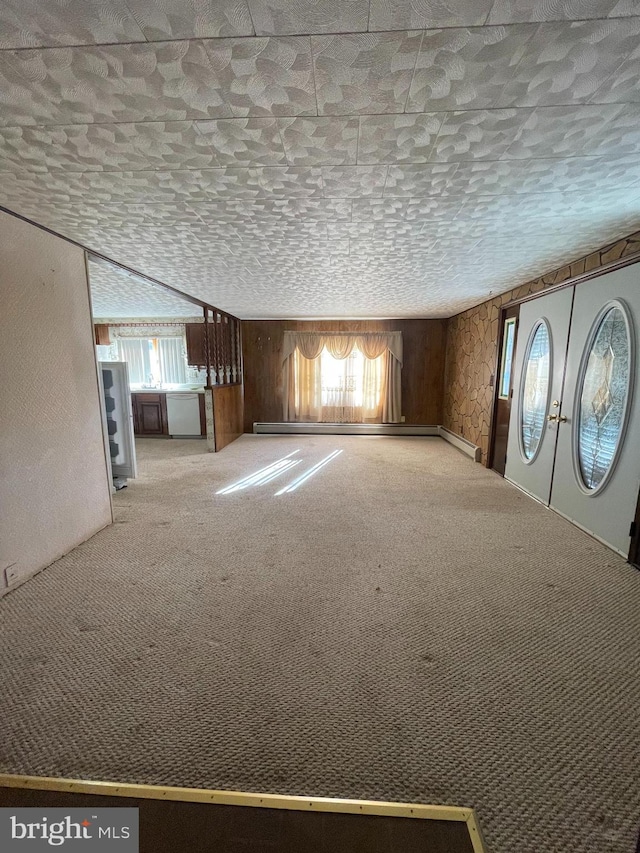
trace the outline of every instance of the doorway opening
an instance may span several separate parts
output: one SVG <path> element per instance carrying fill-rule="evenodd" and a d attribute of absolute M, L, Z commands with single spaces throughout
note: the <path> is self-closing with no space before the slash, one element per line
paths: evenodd
<path fill-rule="evenodd" d="M 492 432 L 489 451 L 490 455 L 489 466 L 504 476 L 506 463 L 508 434 L 512 403 L 514 378 L 513 367 L 517 338 L 520 305 L 514 305 L 503 309 L 501 316 L 498 359 L 499 370 L 496 382 L 494 408 L 492 422 Z"/>

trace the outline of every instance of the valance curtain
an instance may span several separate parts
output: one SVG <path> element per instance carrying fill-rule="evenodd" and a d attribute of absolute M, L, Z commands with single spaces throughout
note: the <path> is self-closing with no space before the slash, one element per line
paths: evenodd
<path fill-rule="evenodd" d="M 363 374 L 361 378 L 362 402 L 352 416 L 354 420 L 365 420 L 390 423 L 399 422 L 401 417 L 402 332 L 348 333 L 325 333 L 285 331 L 283 347 L 284 420 L 306 422 L 335 421 L 338 407 L 330 404 L 325 386 L 323 406 L 322 352 L 326 350 L 333 359 L 347 360 L 355 348 L 364 355 Z M 353 409 L 357 407 L 347 406 L 342 408 Z"/>

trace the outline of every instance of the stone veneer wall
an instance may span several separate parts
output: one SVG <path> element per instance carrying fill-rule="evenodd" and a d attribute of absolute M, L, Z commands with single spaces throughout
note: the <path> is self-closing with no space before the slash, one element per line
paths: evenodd
<path fill-rule="evenodd" d="M 492 375 L 497 371 L 498 331 L 500 308 L 510 302 L 540 291 L 607 263 L 640 251 L 640 230 L 629 236 L 536 279 L 524 284 L 449 319 L 447 329 L 443 414 L 443 426 L 481 447 L 483 464 L 487 464 L 489 433 L 493 399 L 493 389 L 490 384 Z"/>

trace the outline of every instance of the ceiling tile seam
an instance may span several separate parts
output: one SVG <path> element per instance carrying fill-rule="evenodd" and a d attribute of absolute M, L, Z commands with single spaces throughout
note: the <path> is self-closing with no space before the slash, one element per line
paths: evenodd
<path fill-rule="evenodd" d="M 257 30 L 251 9 L 251 6 L 248 0 L 243 0 L 248 13 L 251 24 L 253 28 L 253 37 L 257 37 Z"/>
<path fill-rule="evenodd" d="M 201 223 L 207 227 L 208 223 L 192 205 L 192 203 L 186 202 L 185 205 L 186 210 L 196 216 L 197 220 Z"/>
<path fill-rule="evenodd" d="M 515 160 L 546 159 L 555 159 L 555 156 L 534 158 L 532 157 L 520 158 L 508 157 L 506 156 L 511 148 L 513 146 L 519 141 L 525 126 L 531 117 L 537 111 L 537 107 L 529 107 L 527 115 L 523 116 L 515 136 L 511 141 L 506 149 L 497 160 L 507 162 Z M 572 154 L 567 156 L 567 159 L 576 156 L 581 156 Z M 527 108 L 512 108 L 518 111 L 526 109 Z M 560 157 L 563 155 L 558 155 L 556 156 Z"/>
<path fill-rule="evenodd" d="M 321 196 L 322 198 L 326 198 L 325 193 L 324 174 L 323 176 L 322 168 L 320 168 L 320 184 Z"/>
<path fill-rule="evenodd" d="M 198 117 L 179 119 L 149 119 L 145 118 L 107 121 L 92 121 L 30 124 L 0 125 L 0 135 L 3 131 L 13 129 L 38 130 L 49 128 L 108 127 L 126 125 L 197 125 L 204 122 L 211 123 L 238 123 L 250 120 L 261 120 L 267 122 L 278 122 L 299 119 L 325 118 L 338 121 L 353 118 L 363 119 L 398 116 L 415 117 L 416 119 L 422 116 L 448 116 L 492 112 L 507 112 L 551 109 L 555 110 L 565 108 L 579 110 L 584 107 L 598 106 L 617 106 L 621 107 L 638 105 L 638 101 L 608 102 L 601 104 L 574 101 L 566 104 L 517 105 L 506 107 L 489 106 L 476 108 L 466 108 L 454 109 L 449 108 L 404 112 L 379 112 L 327 115 L 307 115 L 298 113 L 289 115 L 268 116 L 263 114 L 257 115 L 216 117 L 212 118 Z"/>
<path fill-rule="evenodd" d="M 129 13 L 130 18 L 133 20 L 142 37 L 142 43 L 149 43 L 149 38 L 148 40 L 140 24 L 135 15 L 132 11 L 127 1 L 128 0 L 121 0 L 125 8 Z"/>
<path fill-rule="evenodd" d="M 21 163 L 15 163 L 13 168 L 0 164 L 0 173 L 8 175 L 57 175 L 76 176 L 83 175 L 142 174 L 157 174 L 199 172 L 223 172 L 236 173 L 261 169 L 315 169 L 340 167 L 365 169 L 369 167 L 384 166 L 412 167 L 446 165 L 469 163 L 506 163 L 519 163 L 545 161 L 605 160 L 610 165 L 615 162 L 616 156 L 615 152 L 604 155 L 597 152 L 573 154 L 545 154 L 523 157 L 508 157 L 508 150 L 496 159 L 473 157 L 455 160 L 439 159 L 388 161 L 380 161 L 363 163 L 326 162 L 310 165 L 302 165 L 289 161 L 285 164 L 253 164 L 233 166 L 218 164 L 210 166 L 175 166 L 170 164 L 154 167 L 146 164 L 138 169 L 128 164 L 125 168 L 71 168 L 67 165 L 55 165 L 37 164 L 37 168 L 31 169 Z M 620 154 L 621 159 L 632 158 L 637 150 Z M 518 135 L 510 144 L 509 148 L 520 140 Z M 215 157 L 217 151 L 213 148 L 209 153 Z M 436 143 L 431 144 L 432 151 Z M 636 148 L 640 149 L 640 142 Z"/>
<path fill-rule="evenodd" d="M 599 102 L 593 100 L 598 94 L 617 73 L 624 64 L 632 58 L 634 54 L 639 50 L 637 46 L 630 51 L 629 54 L 624 57 L 620 63 L 606 78 L 593 94 L 585 103 L 587 105 L 595 105 Z M 630 101 L 631 104 L 639 102 Z M 640 57 L 638 61 L 640 62 Z"/>
<path fill-rule="evenodd" d="M 313 39 L 309 35 L 309 46 L 311 63 L 312 81 L 316 106 L 316 117 L 320 116 L 318 99 L 318 95 L 316 83 L 315 65 L 315 61 L 313 47 Z"/>
<path fill-rule="evenodd" d="M 147 172 L 152 173 L 200 171 L 207 172 L 228 170 L 238 172 L 245 170 L 282 169 L 289 169 L 310 170 L 317 169 L 342 167 L 346 169 L 363 169 L 395 166 L 402 168 L 429 166 L 458 165 L 464 163 L 490 164 L 519 163 L 545 161 L 570 161 L 583 160 L 587 162 L 591 161 L 602 160 L 604 164 L 612 165 L 615 161 L 611 154 L 605 155 L 595 152 L 594 153 L 565 155 L 561 154 L 514 158 L 505 158 L 501 156 L 495 159 L 474 158 L 457 160 L 429 160 L 414 162 L 384 162 L 361 164 L 323 164 L 310 166 L 302 165 L 269 165 L 202 167 L 179 169 L 125 169 L 104 171 L 88 170 L 81 171 L 77 170 L 71 171 L 63 169 L 49 169 L 45 172 L 34 172 L 34 174 L 47 174 L 57 171 L 68 175 L 73 174 L 112 174 L 116 172 Z M 621 159 L 628 159 L 633 160 L 635 152 L 621 154 Z"/>
<path fill-rule="evenodd" d="M 429 150 L 429 155 L 433 154 L 437 148 L 437 144 L 440 134 L 442 128 L 448 119 L 452 118 L 453 112 L 447 112 L 442 114 L 442 118 L 438 127 L 435 137 L 434 141 Z M 427 159 L 424 163 L 432 162 Z M 437 162 L 449 162 L 447 161 L 434 161 Z"/>
<path fill-rule="evenodd" d="M 527 53 L 527 49 L 534 37 L 539 31 L 540 27 L 537 23 L 535 29 L 520 45 L 520 55 L 515 65 L 515 66 L 509 68 L 510 74 L 505 80 L 498 95 L 494 99 L 491 105 L 492 108 L 501 108 L 496 106 L 500 101 L 507 87 L 515 77 L 518 68 Z"/>
<path fill-rule="evenodd" d="M 415 76 L 418 60 L 420 56 L 424 40 L 425 30 L 421 31 L 420 43 L 417 48 L 414 65 L 408 87 L 404 105 L 402 112 L 406 114 L 412 88 Z M 410 31 L 406 31 L 408 36 Z"/>
<path fill-rule="evenodd" d="M 202 199 L 191 199 L 185 200 L 168 198 L 156 201 L 133 201 L 123 200 L 90 202 L 93 206 L 114 205 L 143 207 L 149 205 L 173 204 L 177 203 L 189 205 L 235 204 L 240 203 L 247 205 L 253 202 L 274 201 L 323 201 L 321 197 L 314 198 L 278 196 L 274 195 L 269 197 L 246 198 L 242 199 L 217 197 L 213 196 Z M 561 190 L 538 190 L 530 192 L 510 193 L 491 193 L 484 191 L 476 193 L 461 193 L 444 197 L 449 201 L 462 200 L 465 204 L 479 202 L 477 196 L 484 199 L 509 198 L 528 196 L 549 196 L 555 194 L 559 196 L 583 196 L 584 191 L 579 189 L 565 189 Z M 436 193 L 432 195 L 398 196 L 391 197 L 407 203 L 424 201 L 426 199 L 439 197 Z M 358 201 L 384 201 L 384 197 L 377 197 L 369 196 L 356 199 Z M 350 201 L 353 211 L 353 198 L 337 196 L 326 199 L 336 200 L 345 202 Z M 72 206 L 81 208 L 86 203 L 81 200 L 63 202 Z M 621 185 L 614 189 L 636 189 L 636 183 L 626 186 Z M 56 209 L 60 202 L 51 202 L 51 208 Z M 634 196 L 630 201 L 640 200 L 640 196 Z M 48 207 L 38 202 L 38 209 Z M 352 222 L 371 221 L 358 219 Z M 36 204 L 36 199 L 28 203 Z M 441 221 L 440 217 L 432 221 Z M 554 216 L 553 212 L 548 216 Z"/>
<path fill-rule="evenodd" d="M 507 107 L 488 106 L 475 109 L 450 110 L 450 108 L 403 112 L 391 112 L 340 114 L 318 114 L 318 115 L 299 113 L 289 115 L 267 116 L 263 113 L 243 116 L 222 116 L 215 118 L 197 116 L 180 119 L 148 119 L 144 118 L 110 121 L 59 122 L 32 124 L 0 124 L 0 135 L 4 130 L 13 129 L 40 130 L 45 128 L 103 127 L 144 124 L 175 124 L 193 122 L 217 122 L 246 121 L 250 119 L 308 119 L 317 118 L 340 119 L 359 117 L 367 118 L 401 116 L 409 117 L 427 115 L 436 116 L 445 113 L 467 113 L 541 109 L 575 109 L 592 106 L 609 106 L 634 107 L 639 106 L 639 102 L 635 100 L 627 101 L 608 101 L 600 102 L 586 101 L 566 103 L 515 105 Z M 16 71 L 27 83 L 32 82 Z"/>
<path fill-rule="evenodd" d="M 0 53 L 9 52 L 40 51 L 113 47 L 126 47 L 142 45 L 157 45 L 196 41 L 219 42 L 232 40 L 241 41 L 252 39 L 275 39 L 308 38 L 315 36 L 344 37 L 368 33 L 380 35 L 393 34 L 400 32 L 424 32 L 434 33 L 454 29 L 477 30 L 492 28 L 527 27 L 536 27 L 547 24 L 567 25 L 587 23 L 603 23 L 618 21 L 640 20 L 640 15 L 614 15 L 602 17 L 568 19 L 564 18 L 547 19 L 540 21 L 512 21 L 500 23 L 440 25 L 428 27 L 401 27 L 397 29 L 340 31 L 328 32 L 306 32 L 286 34 L 266 34 L 221 36 L 166 38 L 148 40 L 145 35 L 141 41 L 99 42 L 76 44 L 43 45 L 31 47 L 0 47 Z"/>
<path fill-rule="evenodd" d="M 291 162 L 288 152 L 287 146 L 285 145 L 280 121 L 275 117 L 275 125 L 282 148 L 283 153 L 286 161 L 289 166 L 294 166 L 295 164 Z M 315 84 L 314 87 L 315 90 Z"/>
<path fill-rule="evenodd" d="M 198 120 L 184 120 L 189 122 L 191 126 L 195 131 L 198 136 L 202 139 L 210 154 L 216 161 L 219 165 L 219 168 L 225 168 L 217 156 L 217 152 L 207 140 L 204 134 L 198 125 Z M 153 170 L 148 171 L 168 171 L 161 168 Z M 195 171 L 195 169 L 188 169 L 188 171 Z M 144 171 L 142 170 L 130 170 L 132 171 Z M 182 171 L 178 169 L 173 171 Z M 234 120 L 232 119 L 224 119 L 227 120 Z M 122 170 L 125 171 L 130 171 L 128 170 Z M 1 129 L 0 134 L 1 136 Z"/>
<path fill-rule="evenodd" d="M 485 19 L 482 25 L 480 26 L 489 26 L 488 22 L 490 18 L 496 4 L 497 0 L 492 0 L 488 11 Z"/>
<path fill-rule="evenodd" d="M 205 166 L 192 168 L 124 169 L 94 170 L 96 169 L 72 170 L 61 168 L 48 168 L 42 172 L 31 171 L 27 169 L 17 171 L 10 169 L 0 170 L 17 178 L 27 175 L 56 175 L 70 177 L 74 175 L 144 175 L 189 174 L 196 172 L 208 175 L 212 173 L 222 173 L 220 177 L 256 172 L 259 176 L 263 174 L 265 169 L 278 170 L 285 173 L 291 171 L 291 174 L 308 174 L 312 177 L 314 172 L 324 169 L 333 169 L 337 168 L 361 170 L 365 171 L 382 167 L 388 170 L 392 166 L 402 169 L 418 169 L 423 166 L 458 166 L 463 163 L 526 163 L 547 160 L 557 162 L 583 160 L 587 163 L 601 160 L 604 166 L 616 161 L 609 155 L 603 155 L 596 152 L 592 154 L 580 154 L 533 157 L 516 157 L 506 160 L 499 158 L 493 160 L 473 158 L 469 160 L 428 160 L 417 163 L 382 163 L 348 164 L 338 163 L 307 166 L 285 165 L 215 166 Z M 622 155 L 621 160 L 634 160 L 634 153 Z"/>
<path fill-rule="evenodd" d="M 234 123 L 245 122 L 250 119 L 261 119 L 265 121 L 285 121 L 295 119 L 305 119 L 322 118 L 333 119 L 337 121 L 352 118 L 370 118 L 400 116 L 414 117 L 427 116 L 436 116 L 449 113 L 480 113 L 492 111 L 532 110 L 532 106 L 522 106 L 451 110 L 452 109 L 417 111 L 408 113 L 398 112 L 362 113 L 331 115 L 308 115 L 300 114 L 269 116 L 262 115 L 248 116 L 234 116 L 211 118 L 198 117 L 181 119 L 145 119 L 147 118 L 108 121 L 82 122 L 63 122 L 59 123 L 0 125 L 0 135 L 3 131 L 14 129 L 39 130 L 47 128 L 107 127 L 125 125 L 181 124 L 190 125 L 205 122 L 211 123 L 226 122 Z M 546 108 L 559 108 L 573 106 L 577 108 L 593 105 L 586 103 L 573 104 L 566 105 L 556 104 L 546 106 Z M 628 102 L 620 102 L 618 106 L 628 106 Z"/>
<path fill-rule="evenodd" d="M 385 178 L 382 187 L 381 198 L 385 197 L 386 188 L 389 175 L 389 170 L 390 168 L 387 164 L 386 169 Z"/>

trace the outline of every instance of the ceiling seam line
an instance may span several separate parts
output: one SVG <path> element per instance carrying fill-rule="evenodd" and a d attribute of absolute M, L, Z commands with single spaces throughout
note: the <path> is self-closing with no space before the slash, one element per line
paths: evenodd
<path fill-rule="evenodd" d="M 517 71 L 527 52 L 527 49 L 540 26 L 537 26 L 535 31 L 529 36 L 521 47 L 521 54 L 515 66 L 510 70 L 511 72 L 510 78 L 506 79 L 502 86 L 501 86 L 499 95 L 496 97 L 492 103 L 492 107 L 496 109 L 510 109 L 507 107 L 502 107 L 494 106 L 499 102 L 508 86 L 512 81 Z"/>
<path fill-rule="evenodd" d="M 424 39 L 424 35 L 425 31 L 423 30 L 421 34 L 420 43 L 417 50 L 414 65 L 408 87 L 403 110 L 403 113 L 406 114 L 411 94 L 411 91 L 415 77 L 417 66 L 420 56 Z"/>
<path fill-rule="evenodd" d="M 253 17 L 250 5 L 249 0 L 244 0 L 249 16 L 253 30 L 253 33 L 251 37 L 257 37 L 257 31 Z"/>
<path fill-rule="evenodd" d="M 462 29 L 474 30 L 486 28 L 500 28 L 520 26 L 538 26 L 542 24 L 602 23 L 640 19 L 640 15 L 622 15 L 618 16 L 591 18 L 558 18 L 535 21 L 521 21 L 495 22 L 488 24 L 467 24 L 418 26 L 387 30 L 346 30 L 316 33 L 311 32 L 270 34 L 266 33 L 223 36 L 199 36 L 161 39 L 148 41 L 146 37 L 141 41 L 98 42 L 75 44 L 40 45 L 28 47 L 0 47 L 0 53 L 9 52 L 35 51 L 115 47 L 127 47 L 139 45 L 157 45 L 196 41 L 222 42 L 232 40 L 309 38 L 316 36 L 338 37 L 369 34 L 392 34 L 404 32 L 438 32 L 443 30 Z"/>
<path fill-rule="evenodd" d="M 309 36 L 309 46 L 311 62 L 312 81 L 313 87 L 316 106 L 316 117 L 320 116 L 319 108 L 317 87 L 316 83 L 315 66 L 315 62 L 313 46 L 313 40 L 311 36 Z"/>
<path fill-rule="evenodd" d="M 586 105 L 603 105 L 592 101 L 592 98 L 595 98 L 600 90 L 613 78 L 624 64 L 631 59 L 631 57 L 638 51 L 637 47 L 630 51 L 630 53 L 616 66 L 615 70 L 611 72 L 596 90 L 586 103 Z M 627 102 L 632 104 L 635 102 Z"/>
<path fill-rule="evenodd" d="M 482 26 L 487 26 L 490 17 L 496 4 L 497 0 L 493 0 L 490 4 L 489 9 L 487 13 L 487 15 Z"/>
<path fill-rule="evenodd" d="M 143 40 L 143 41 L 139 43 L 149 43 L 148 39 L 136 17 L 133 13 L 127 1 L 128 0 L 122 0 L 124 6 L 127 10 L 132 20 L 133 20 L 141 35 Z"/>
<path fill-rule="evenodd" d="M 275 124 L 285 160 L 289 166 L 293 166 L 296 164 L 291 163 L 284 141 L 280 124 L 280 117 L 275 117 Z"/>
<path fill-rule="evenodd" d="M 125 125 L 152 124 L 190 124 L 198 122 L 234 122 L 258 119 L 268 120 L 289 118 L 294 119 L 314 118 L 343 119 L 361 116 L 365 118 L 403 116 L 440 115 L 444 113 L 475 113 L 522 110 L 545 109 L 573 109 L 578 110 L 583 107 L 610 106 L 633 107 L 638 106 L 638 101 L 629 100 L 625 101 L 589 101 L 566 103 L 514 105 L 506 107 L 489 106 L 472 109 L 452 109 L 448 107 L 441 109 L 420 110 L 405 112 L 386 112 L 324 114 L 300 113 L 289 115 L 266 116 L 262 114 L 242 116 L 196 117 L 177 119 L 132 119 L 112 121 L 69 121 L 45 123 L 17 124 L 0 124 L 0 135 L 6 129 L 39 130 L 54 128 L 91 126 L 105 127 Z M 26 78 L 20 75 L 25 82 L 29 82 Z"/>

